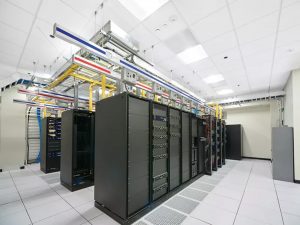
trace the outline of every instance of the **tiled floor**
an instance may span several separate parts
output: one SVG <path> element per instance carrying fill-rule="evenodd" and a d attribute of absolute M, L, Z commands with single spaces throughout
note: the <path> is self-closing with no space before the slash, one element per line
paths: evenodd
<path fill-rule="evenodd" d="M 139 225 L 173 225 L 180 224 L 203 225 L 207 224 L 220 225 L 232 224 L 237 225 L 256 225 L 273 224 L 300 225 L 300 185 L 296 184 L 271 180 L 271 162 L 256 160 L 245 160 L 241 161 L 230 161 L 211 176 L 204 176 L 135 223 Z M 115 221 L 94 207 L 93 198 L 94 187 L 88 188 L 72 193 L 59 184 L 59 173 L 45 175 L 39 169 L 39 165 L 30 165 L 24 170 L 13 171 L 0 173 L 0 225 L 27 225 L 31 224 L 44 225 L 86 225 L 90 224 L 97 225 L 116 225 Z"/>

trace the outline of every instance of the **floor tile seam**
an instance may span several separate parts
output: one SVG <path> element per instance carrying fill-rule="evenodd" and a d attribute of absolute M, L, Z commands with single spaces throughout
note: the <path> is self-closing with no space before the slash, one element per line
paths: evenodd
<path fill-rule="evenodd" d="M 237 212 L 238 211 L 234 212 L 233 211 L 220 207 L 215 205 L 209 202 L 202 202 L 202 204 L 206 204 L 213 207 L 217 208 L 217 209 L 225 211 L 231 213 L 236 214 Z"/>
<path fill-rule="evenodd" d="M 279 199 L 277 191 L 274 180 L 273 178 L 273 183 L 275 190 L 277 200 L 280 211 L 280 213 L 283 225 L 285 224 L 282 211 Z"/>
<path fill-rule="evenodd" d="M 291 215 L 299 218 L 300 220 L 300 215 L 297 215 L 292 213 L 286 212 L 282 212 L 285 214 Z"/>
<path fill-rule="evenodd" d="M 79 215 L 80 216 L 87 222 L 84 223 L 88 222 L 89 224 L 89 221 L 80 214 L 75 208 L 76 207 L 74 207 L 61 196 L 55 189 L 50 186 L 50 184 L 46 183 L 49 188 L 53 191 L 65 202 L 70 206 L 71 206 L 71 209 L 75 210 Z M 55 216 L 59 214 L 61 213 L 59 213 L 55 215 L 52 216 Z M 64 211 L 65 212 L 68 210 Z M 49 216 L 48 218 L 50 218 Z"/>
<path fill-rule="evenodd" d="M 251 169 L 250 169 L 246 185 L 245 186 L 242 196 L 242 198 L 240 200 L 237 212 L 236 211 L 235 217 L 233 223 L 234 224 L 235 224 L 237 216 L 239 212 L 243 199 L 245 193 L 248 183 L 248 182 L 250 178 L 253 167 L 253 162 L 251 165 Z"/>
<path fill-rule="evenodd" d="M 20 200 L 21 201 L 23 206 L 30 221 L 31 225 L 33 224 L 33 222 L 28 212 L 27 208 L 26 208 L 22 198 L 14 181 L 14 179 L 11 174 L 9 170 L 9 174 L 15 186 L 15 190 L 16 189 L 19 196 Z"/>

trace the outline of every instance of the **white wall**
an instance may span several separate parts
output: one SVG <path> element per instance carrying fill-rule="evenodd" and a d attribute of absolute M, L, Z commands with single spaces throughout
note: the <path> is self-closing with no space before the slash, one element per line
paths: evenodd
<path fill-rule="evenodd" d="M 264 158 L 271 159 L 271 119 L 270 104 L 264 104 L 262 105 L 258 105 L 228 109 L 226 109 L 227 116 L 226 123 L 229 124 L 242 124 L 243 128 L 243 156 L 247 157 Z"/>
<path fill-rule="evenodd" d="M 293 77 L 291 74 L 287 82 L 285 89 L 286 94 L 284 100 L 284 125 L 291 127 L 293 127 L 293 115 L 294 117 L 293 108 Z"/>
<path fill-rule="evenodd" d="M 1 95 L 0 112 L 0 135 L 0 169 L 6 169 L 17 168 L 22 165 L 24 165 L 24 163 L 26 152 L 25 129 L 25 105 L 13 103 L 13 98 L 21 99 L 25 99 L 25 95 L 17 94 L 17 87 L 13 87 L 3 91 Z"/>

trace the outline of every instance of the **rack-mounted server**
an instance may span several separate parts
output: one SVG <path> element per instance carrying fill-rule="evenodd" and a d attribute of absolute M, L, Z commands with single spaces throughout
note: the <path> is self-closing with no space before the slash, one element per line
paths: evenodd
<path fill-rule="evenodd" d="M 191 121 L 191 157 L 192 163 L 191 161 L 192 167 L 191 176 L 194 177 L 198 174 L 198 166 L 199 160 L 198 162 L 199 152 L 199 144 L 198 127 L 198 118 L 194 116 L 192 116 Z"/>
<path fill-rule="evenodd" d="M 222 152 L 222 164 L 225 165 L 226 163 L 226 144 L 227 140 L 226 133 L 227 132 L 226 129 L 226 124 L 225 120 L 222 120 L 221 127 L 222 125 L 222 148 L 221 146 Z"/>
<path fill-rule="evenodd" d="M 126 93 L 124 93 L 96 102 L 95 125 L 95 206 L 122 224 L 129 224 L 148 212 L 160 203 L 191 183 L 201 175 L 199 168 L 204 168 L 199 158 L 199 142 L 198 125 L 199 119 L 191 114 L 180 110 Z M 195 148 L 194 161 L 192 157 L 192 142 Z M 196 161 L 196 169 L 191 164 Z M 192 123 L 196 124 L 193 132 Z M 191 177 L 194 170 L 194 179 Z"/>
<path fill-rule="evenodd" d="M 212 142 L 211 141 L 212 149 L 212 170 L 217 171 L 218 168 L 217 163 L 218 158 L 217 151 L 217 118 L 213 116 L 211 116 L 211 126 Z"/>
<path fill-rule="evenodd" d="M 216 119 L 216 149 L 217 155 L 216 153 L 217 157 L 217 165 L 218 167 L 222 167 L 223 163 L 222 165 L 222 140 L 223 142 L 222 135 L 223 135 L 222 130 L 222 120 L 217 118 Z"/>
<path fill-rule="evenodd" d="M 60 173 L 61 182 L 65 187 L 72 191 L 74 191 L 90 186 L 94 185 L 94 113 L 84 110 L 79 110 L 75 109 L 73 110 L 69 110 L 62 113 L 62 130 L 61 153 L 61 175 Z"/>
<path fill-rule="evenodd" d="M 60 170 L 61 151 L 61 119 L 59 118 L 51 117 L 47 117 L 42 119 L 42 132 L 41 136 L 42 142 L 41 156 L 40 169 L 45 173 L 47 173 L 56 172 Z"/>

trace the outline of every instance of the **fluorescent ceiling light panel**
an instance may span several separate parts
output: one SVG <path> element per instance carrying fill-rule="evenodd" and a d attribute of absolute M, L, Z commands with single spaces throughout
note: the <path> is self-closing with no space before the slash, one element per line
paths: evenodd
<path fill-rule="evenodd" d="M 232 89 L 224 89 L 217 91 L 217 94 L 220 95 L 225 95 L 230 94 L 234 92 Z"/>
<path fill-rule="evenodd" d="M 135 16 L 141 21 L 148 17 L 149 16 L 168 1 L 169 0 L 119 0 L 119 2 Z"/>
<path fill-rule="evenodd" d="M 176 55 L 186 64 L 189 64 L 194 62 L 199 61 L 203 59 L 208 57 L 207 53 L 205 51 L 201 45 L 197 45 L 189 48 Z"/>
<path fill-rule="evenodd" d="M 205 83 L 210 84 L 216 83 L 224 80 L 224 78 L 222 74 L 214 74 L 216 75 L 211 75 L 203 79 Z"/>

